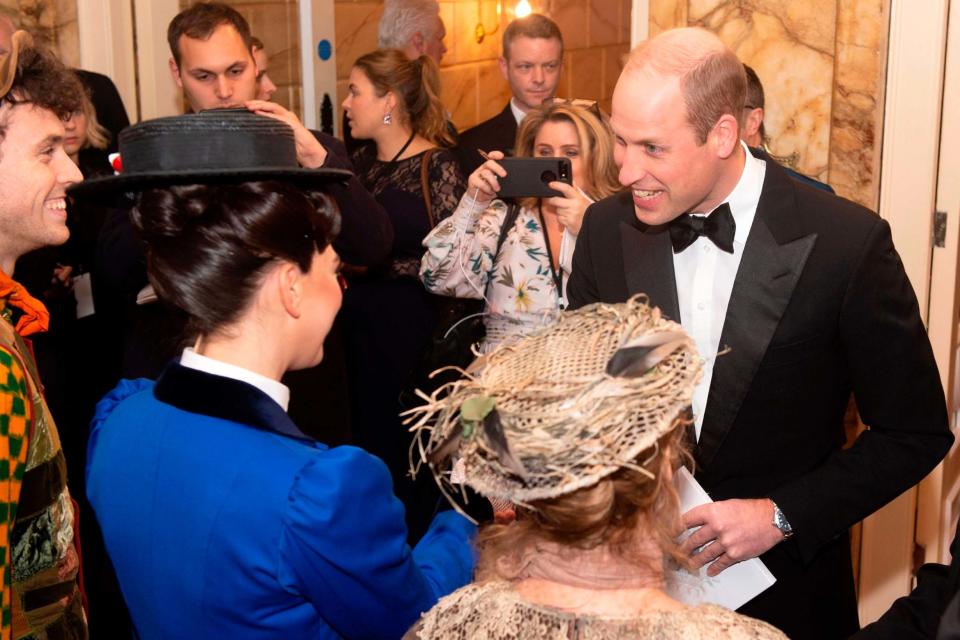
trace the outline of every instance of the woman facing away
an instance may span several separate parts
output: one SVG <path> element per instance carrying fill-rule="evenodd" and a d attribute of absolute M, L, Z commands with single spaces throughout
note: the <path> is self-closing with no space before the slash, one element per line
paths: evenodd
<path fill-rule="evenodd" d="M 347 172 L 298 168 L 292 131 L 285 124 L 241 110 L 207 112 L 143 122 L 123 132 L 120 143 L 125 173 L 73 186 L 71 195 L 90 198 L 104 192 L 141 192 L 131 216 L 148 249 L 148 273 L 159 298 L 185 312 L 195 342 L 155 381 L 125 381 L 99 403 L 90 438 L 86 486 L 139 638 L 396 638 L 441 595 L 469 581 L 473 564 L 468 540 L 475 527 L 452 511 L 438 515 L 415 550 L 407 547 L 402 505 L 391 494 L 390 476 L 380 460 L 352 446 L 330 448 L 304 435 L 285 413 L 290 391 L 279 381 L 285 371 L 313 366 L 322 359 L 324 339 L 341 304 L 338 257 L 331 246 L 340 218 L 324 187 Z M 177 153 L 201 138 L 204 148 L 193 154 Z"/>
<path fill-rule="evenodd" d="M 393 475 L 397 493 L 406 506 L 412 540 L 421 535 L 438 502 L 433 486 L 423 496 L 407 477 L 409 437 L 397 416 L 401 408 L 399 398 L 432 333 L 437 318 L 437 300 L 425 290 L 418 277 L 422 241 L 433 226 L 450 215 L 463 192 L 463 182 L 451 143 L 439 94 L 439 78 L 435 63 L 427 55 L 411 61 L 398 49 L 381 49 L 358 58 L 351 72 L 347 98 L 342 102 L 353 137 L 375 141 L 358 149 L 351 158 L 359 180 L 387 211 L 395 232 L 394 246 L 386 265 L 361 274 L 348 269 L 349 286 L 344 299 L 344 323 L 355 442 L 385 460 Z"/>
<path fill-rule="evenodd" d="M 585 210 L 590 204 L 620 190 L 613 154 L 612 132 L 596 103 L 577 100 L 549 102 L 527 114 L 518 132 L 515 148 L 517 157 L 565 157 L 570 159 L 573 185 L 553 181 L 549 186 L 563 193 L 557 197 L 521 200 L 517 211 L 496 197 L 500 188 L 498 179 L 507 173 L 497 161 L 504 157 L 498 150 L 468 178 L 468 187 L 453 216 L 437 225 L 422 244 L 427 249 L 422 258 L 419 276 L 429 291 L 442 295 L 486 300 L 485 316 L 486 338 L 480 350 L 485 352 L 511 336 L 522 335 L 553 319 L 566 305 L 565 290 L 577 237 Z"/>
<path fill-rule="evenodd" d="M 508 524 L 489 524 L 480 530 L 477 581 L 442 599 L 407 635 L 408 639 L 434 640 L 454 638 L 543 639 L 714 638 L 772 640 L 786 637 L 771 626 L 713 605 L 686 606 L 665 593 L 666 567 L 687 564 L 675 536 L 681 531 L 678 496 L 672 482 L 673 472 L 689 457 L 684 444 L 686 412 L 702 368 L 693 342 L 678 324 L 662 319 L 659 312 L 635 297 L 623 305 L 593 305 L 562 315 L 555 324 L 490 352 L 477 362 L 480 368 L 415 413 L 419 452 L 437 478 L 452 483 L 445 464 L 458 457 L 454 471 L 466 484 L 492 500 L 507 500 L 516 504 L 516 519 Z"/>

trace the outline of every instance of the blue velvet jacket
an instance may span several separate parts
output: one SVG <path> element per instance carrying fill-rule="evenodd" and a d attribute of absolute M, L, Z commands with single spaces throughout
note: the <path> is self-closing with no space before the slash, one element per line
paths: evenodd
<path fill-rule="evenodd" d="M 93 422 L 88 454 L 87 489 L 140 639 L 161 638 L 399 638 L 439 597 L 469 582 L 474 564 L 469 539 L 476 529 L 454 511 L 439 514 L 415 550 L 407 547 L 402 505 L 392 494 L 389 470 L 376 458 L 354 447 L 329 448 L 304 436 L 275 402 L 252 385 L 171 364 L 157 382 L 124 381 L 100 403 Z"/>

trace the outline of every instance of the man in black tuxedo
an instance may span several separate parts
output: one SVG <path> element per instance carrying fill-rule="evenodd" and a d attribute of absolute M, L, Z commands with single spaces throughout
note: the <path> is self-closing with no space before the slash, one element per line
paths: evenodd
<path fill-rule="evenodd" d="M 684 526 L 695 529 L 683 548 L 713 576 L 741 560 L 759 556 L 778 581 L 739 611 L 769 621 L 795 639 L 845 637 L 859 628 L 847 529 L 923 478 L 944 457 L 952 442 L 940 380 L 913 291 L 894 248 L 888 224 L 861 206 L 791 180 L 777 163 L 752 157 L 739 139 L 739 118 L 744 104 L 745 80 L 741 62 L 712 34 L 699 28 L 667 31 L 632 51 L 613 97 L 612 119 L 621 183 L 630 189 L 590 207 L 579 235 L 568 292 L 572 308 L 596 301 L 617 302 L 642 292 L 693 336 L 705 361 L 704 375 L 694 394 L 696 477 L 716 502 L 684 513 Z M 843 417 L 852 391 L 868 429 L 845 451 Z"/>
<path fill-rule="evenodd" d="M 468 176 L 484 162 L 477 149 L 486 151 L 497 150 L 510 154 L 514 147 L 518 126 L 527 112 L 555 96 L 562 70 L 563 42 L 560 29 L 550 18 L 537 14 L 513 20 L 504 32 L 502 43 L 502 55 L 499 60 L 501 72 L 510 85 L 512 98 L 499 114 L 461 133 L 457 149 L 458 159 L 464 176 Z"/>

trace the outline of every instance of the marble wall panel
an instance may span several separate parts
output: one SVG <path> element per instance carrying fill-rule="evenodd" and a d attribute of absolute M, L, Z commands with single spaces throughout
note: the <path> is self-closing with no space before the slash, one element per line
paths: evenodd
<path fill-rule="evenodd" d="M 478 110 L 476 122 L 481 122 L 494 116 L 502 110 L 511 96 L 509 85 L 503 77 L 498 61 L 489 61 L 478 64 Z M 463 126 L 459 121 L 455 121 L 458 126 Z"/>
<path fill-rule="evenodd" d="M 588 46 L 587 38 L 588 10 L 588 0 L 553 0 L 544 8 L 548 10 L 548 14 L 559 26 L 564 38 L 564 45 L 566 49 L 571 50 L 583 48 Z"/>
<path fill-rule="evenodd" d="M 570 82 L 570 87 L 567 93 L 561 94 L 565 97 L 593 100 L 600 100 L 603 96 L 603 75 L 604 65 L 603 56 L 605 51 L 601 48 L 587 48 L 571 52 L 569 67 L 567 71 Z"/>
<path fill-rule="evenodd" d="M 441 98 L 446 109 L 450 112 L 453 122 L 459 126 L 463 122 L 475 121 L 477 116 L 478 92 L 478 64 L 460 65 L 454 67 L 442 68 L 440 75 L 442 90 Z"/>
<path fill-rule="evenodd" d="M 448 24 L 448 39 L 455 42 L 456 55 L 449 61 L 443 60 L 448 64 L 475 62 L 498 58 L 501 52 L 501 35 L 506 26 L 502 10 L 499 18 L 497 14 L 497 2 L 490 0 L 485 0 L 481 3 L 473 2 L 454 2 L 454 20 L 452 29 Z M 481 43 L 476 42 L 476 27 L 481 21 L 487 34 Z"/>
<path fill-rule="evenodd" d="M 589 3 L 588 28 L 588 46 L 592 47 L 612 45 L 620 42 L 621 33 L 620 28 L 621 15 L 620 15 L 622 0 L 594 0 Z"/>
<path fill-rule="evenodd" d="M 335 42 L 337 61 L 337 78 L 347 78 L 355 60 L 364 54 L 374 50 L 377 46 L 377 30 L 383 4 L 379 2 L 342 2 L 335 5 Z"/>
<path fill-rule="evenodd" d="M 665 30 L 688 25 L 688 0 L 649 0 L 649 36 L 654 36 Z"/>
<path fill-rule="evenodd" d="M 24 29 L 32 33 L 37 42 L 55 51 L 66 64 L 74 67 L 79 66 L 80 57 L 79 44 L 79 33 L 76 12 L 76 0 L 0 0 L 0 12 L 9 17 L 17 24 L 18 28 Z"/>
<path fill-rule="evenodd" d="M 829 175 L 831 183 L 839 193 L 876 211 L 879 197 L 879 174 L 883 117 L 882 98 L 884 94 L 889 0 L 839 0 L 839 17 L 837 31 L 836 76 L 834 86 Z"/>

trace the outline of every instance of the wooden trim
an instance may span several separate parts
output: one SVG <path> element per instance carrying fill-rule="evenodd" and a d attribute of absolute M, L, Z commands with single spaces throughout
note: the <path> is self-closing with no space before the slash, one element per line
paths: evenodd
<path fill-rule="evenodd" d="M 926 315 L 930 297 L 933 212 L 936 190 L 941 98 L 946 38 L 948 0 L 931 0 L 921 3 L 891 0 L 889 43 L 880 185 L 880 215 L 890 223 L 895 244 L 920 302 L 921 313 Z M 939 472 L 935 471 L 920 489 L 912 488 L 886 507 L 864 521 L 861 554 L 859 608 L 861 624 L 866 624 L 878 618 L 896 598 L 906 594 L 912 586 L 913 542 L 922 531 L 925 539 L 930 538 L 926 522 L 932 509 L 939 522 Z M 918 505 L 923 517 L 917 522 Z"/>
<path fill-rule="evenodd" d="M 649 0 L 632 0 L 631 15 L 631 49 L 649 37 Z"/>
<path fill-rule="evenodd" d="M 171 56 L 166 38 L 167 26 L 181 9 L 178 0 L 134 0 L 134 5 L 137 41 L 137 68 L 139 77 L 140 101 L 140 119 L 147 119 L 182 114 L 182 93 L 171 77 L 168 62 Z"/>
<path fill-rule="evenodd" d="M 320 111 L 324 94 L 328 95 L 332 103 L 334 135 L 338 135 L 340 126 L 337 92 L 335 14 L 335 5 L 333 0 L 298 0 L 301 50 L 302 101 L 303 115 L 302 120 L 307 128 L 320 130 Z M 332 55 L 326 60 L 320 60 L 317 48 L 321 40 L 328 40 L 332 45 Z"/>
<path fill-rule="evenodd" d="M 76 4 L 80 49 L 80 65 L 82 69 L 101 73 L 111 78 L 118 90 L 131 121 L 138 121 L 139 115 L 133 33 L 133 16 L 129 0 L 85 0 Z"/>

